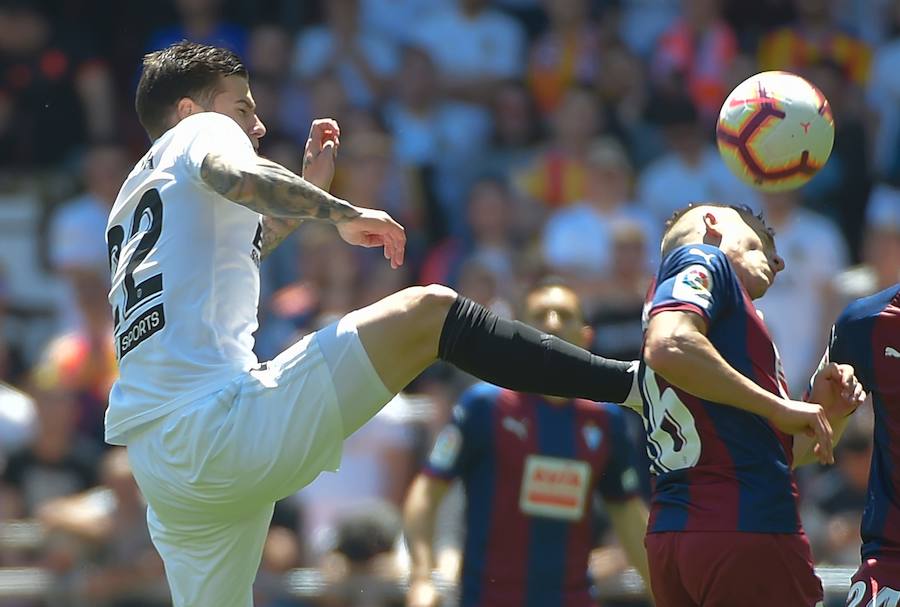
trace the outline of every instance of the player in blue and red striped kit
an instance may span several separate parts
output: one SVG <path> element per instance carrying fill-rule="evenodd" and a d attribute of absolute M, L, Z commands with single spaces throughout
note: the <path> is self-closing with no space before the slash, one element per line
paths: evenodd
<path fill-rule="evenodd" d="M 591 501 L 596 492 L 604 499 L 615 531 L 630 560 L 646 578 L 646 557 L 642 544 L 648 512 L 637 492 L 639 482 L 634 463 L 635 447 L 627 437 L 624 415 L 618 408 L 581 400 L 555 399 L 505 390 L 488 384 L 478 384 L 463 394 L 450 422 L 440 434 L 423 473 L 414 481 L 405 508 L 406 530 L 412 560 L 410 606 L 435 605 L 437 598 L 431 585 L 433 528 L 437 509 L 452 479 L 461 477 L 466 492 L 465 538 L 461 580 L 461 605 L 501 607 L 547 606 L 588 607 L 595 604 L 591 597 L 587 566 L 595 535 Z M 575 343 L 591 341 L 575 293 L 561 286 L 544 286 L 532 292 L 527 299 L 526 316 L 534 326 Z"/>
<path fill-rule="evenodd" d="M 704 203 L 676 213 L 667 225 L 662 247 L 663 260 L 647 305 L 643 360 L 639 369 L 648 451 L 654 478 L 650 520 L 646 542 L 653 591 L 658 607 L 813 607 L 823 599 L 822 585 L 814 572 L 810 548 L 799 521 L 792 467 L 817 457 L 824 463 L 831 463 L 831 416 L 841 402 L 859 403 L 864 395 L 849 366 L 827 365 L 817 374 L 811 397 L 826 406 L 790 400 L 778 352 L 751 300 L 762 297 L 785 264 L 777 254 L 772 232 L 749 209 Z"/>
<path fill-rule="evenodd" d="M 848 607 L 884 606 L 900 604 L 900 283 L 885 290 L 855 301 L 846 308 L 835 323 L 823 363 L 828 361 L 851 364 L 871 396 L 875 419 L 874 444 L 867 495 L 867 502 L 861 525 L 862 545 L 862 563 L 854 577 L 847 601 Z"/>

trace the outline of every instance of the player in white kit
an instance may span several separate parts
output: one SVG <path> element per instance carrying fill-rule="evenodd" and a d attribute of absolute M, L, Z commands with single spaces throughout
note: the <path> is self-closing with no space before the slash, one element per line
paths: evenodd
<path fill-rule="evenodd" d="M 106 420 L 106 441 L 127 446 L 134 475 L 147 500 L 151 536 L 163 559 L 175 607 L 249 607 L 252 587 L 275 501 L 297 491 L 322 471 L 338 468 L 342 442 L 433 361 L 441 358 L 489 382 L 520 391 L 613 402 L 637 398 L 632 363 L 606 360 L 520 323 L 503 319 L 443 286 L 411 287 L 355 312 L 296 343 L 273 360 L 259 364 L 252 350 L 257 320 L 260 260 L 304 219 L 330 221 L 349 244 L 381 248 L 394 268 L 403 263 L 405 236 L 403 228 L 382 211 L 358 208 L 323 191 L 330 183 L 340 130 L 333 120 L 320 120 L 313 123 L 304 159 L 305 179 L 255 153 L 265 128 L 256 115 L 247 72 L 236 55 L 224 49 L 183 42 L 146 56 L 136 98 L 136 112 L 154 143 L 125 181 L 110 215 L 107 236 L 112 277 L 111 294 L 120 377 L 111 391 Z"/>

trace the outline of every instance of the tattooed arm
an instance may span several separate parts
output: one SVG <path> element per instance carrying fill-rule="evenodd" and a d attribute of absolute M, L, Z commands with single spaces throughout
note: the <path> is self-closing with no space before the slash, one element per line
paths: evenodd
<path fill-rule="evenodd" d="M 403 264 L 406 239 L 403 228 L 386 213 L 378 210 L 359 208 L 324 191 L 277 163 L 258 157 L 251 162 L 236 163 L 217 153 L 208 153 L 203 161 L 200 170 L 201 179 L 212 189 L 227 199 L 271 218 L 292 220 L 301 219 L 317 219 L 335 224 L 341 237 L 350 244 L 366 247 L 384 247 L 384 255 L 395 269 Z M 269 240 L 269 251 L 278 241 L 272 236 Z M 281 226 L 286 231 L 292 226 L 288 223 Z"/>
<path fill-rule="evenodd" d="M 260 157 L 253 163 L 234 163 L 221 154 L 208 153 L 201 164 L 201 178 L 211 188 L 225 198 L 269 217 L 289 219 L 318 219 L 338 224 L 361 216 L 361 211 L 349 203 L 335 197 L 305 180 L 279 164 Z"/>
<path fill-rule="evenodd" d="M 335 120 L 328 118 L 315 119 L 311 124 L 308 138 L 304 148 L 301 177 L 321 189 L 328 192 L 334 174 L 337 151 L 340 144 L 340 128 Z M 292 219 L 262 216 L 262 237 L 261 256 L 264 258 L 272 251 L 288 236 L 301 225 L 304 219 Z"/>

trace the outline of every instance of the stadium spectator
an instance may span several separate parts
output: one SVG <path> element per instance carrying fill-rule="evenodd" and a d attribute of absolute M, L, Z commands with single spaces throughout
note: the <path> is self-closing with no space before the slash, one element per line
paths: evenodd
<path fill-rule="evenodd" d="M 175 0 L 174 4 L 178 17 L 178 22 L 159 29 L 150 35 L 146 50 L 148 52 L 160 49 L 182 40 L 187 40 L 229 48 L 240 55 L 245 57 L 247 49 L 247 29 L 242 25 L 226 21 L 223 12 L 223 0 Z"/>
<path fill-rule="evenodd" d="M 547 117 L 555 111 L 569 88 L 575 84 L 593 84 L 599 71 L 604 46 L 599 27 L 590 17 L 588 0 L 543 0 L 541 4 L 549 17 L 548 29 L 530 46 L 527 79 L 538 108 Z"/>
<path fill-rule="evenodd" d="M 66 589 L 77 605 L 111 607 L 163 607 L 171 603 L 165 582 L 162 562 L 152 545 L 146 521 L 146 504 L 132 476 L 125 449 L 115 448 L 107 451 L 100 463 L 100 485 L 85 492 L 48 501 L 36 513 L 47 534 L 53 537 L 63 536 L 76 542 L 66 542 L 61 538 L 51 543 L 54 553 L 46 557 L 60 564 L 68 560 L 74 561 L 80 551 L 83 564 L 76 567 Z"/>
<path fill-rule="evenodd" d="M 521 77 L 525 67 L 525 45 L 524 33 L 520 24 L 491 7 L 487 0 L 461 0 L 429 15 L 411 31 L 411 41 L 427 50 L 437 68 L 442 93 L 450 97 L 483 106 L 487 105 L 503 80 Z"/>
<path fill-rule="evenodd" d="M 651 66 L 651 72 L 657 86 L 671 93 L 687 90 L 695 105 L 704 125 L 711 125 L 717 116 L 722 102 L 728 93 L 728 74 L 738 50 L 737 40 L 731 26 L 720 17 L 720 0 L 686 0 L 683 4 L 683 16 L 661 35 Z"/>
<path fill-rule="evenodd" d="M 595 85 L 596 91 L 605 110 L 604 121 L 609 132 L 619 138 L 627 148 L 629 154 L 637 168 L 642 168 L 655 158 L 663 153 L 663 143 L 659 134 L 646 119 L 649 97 L 647 68 L 640 58 L 623 45 L 613 45 L 606 48 Z"/>
<path fill-rule="evenodd" d="M 837 295 L 836 307 L 831 310 L 830 318 L 835 318 L 840 310 L 851 301 L 881 291 L 900 280 L 900 189 L 887 184 L 881 184 L 874 187 L 865 212 L 865 226 L 862 242 L 862 263 L 838 274 L 835 278 L 834 288 Z"/>
<path fill-rule="evenodd" d="M 839 231 L 832 221 L 800 206 L 799 194 L 794 192 L 766 193 L 761 195 L 762 209 L 767 222 L 776 232 L 778 252 L 785 262 L 785 268 L 763 298 L 756 302 L 756 307 L 764 313 L 766 325 L 779 349 L 791 394 L 800 395 L 805 390 L 810 376 L 821 356 L 824 338 L 833 319 L 829 314 L 833 310 L 831 283 L 833 277 L 845 269 L 849 262 L 846 246 Z"/>
<path fill-rule="evenodd" d="M 900 2 L 894 0 L 888 4 L 885 20 L 889 25 L 889 40 L 875 50 L 871 73 L 866 92 L 866 100 L 876 120 L 876 125 L 871 130 L 874 157 L 872 161 L 872 167 L 877 175 L 883 178 L 900 176 L 900 71 L 896 68 L 900 60 Z"/>
<path fill-rule="evenodd" d="M 492 129 L 490 141 L 477 160 L 467 167 L 467 172 L 479 175 L 500 175 L 507 176 L 516 174 L 531 162 L 541 139 L 543 127 L 536 105 L 525 83 L 514 81 L 508 81 L 501 85 L 491 104 L 491 121 Z"/>
<path fill-rule="evenodd" d="M 410 24 L 418 23 L 429 17 L 435 11 L 444 10 L 455 2 L 455 0 L 360 0 L 361 19 L 364 29 L 391 40 L 397 44 L 407 44 L 411 35 Z"/>
<path fill-rule="evenodd" d="M 625 220 L 614 223 L 611 227 L 611 262 L 609 272 L 584 290 L 589 291 L 590 296 L 584 296 L 588 321 L 594 332 L 591 351 L 624 360 L 639 358 L 643 338 L 641 318 L 644 301 L 652 276 L 649 270 L 650 262 L 647 255 L 649 241 L 645 227 L 632 221 Z"/>
<path fill-rule="evenodd" d="M 77 410 L 73 395 L 64 388 L 51 370 L 43 368 L 36 372 L 30 386 L 36 409 L 36 431 L 32 440 L 21 448 L 8 454 L 6 465 L 0 476 L 0 503 L 4 504 L 4 515 L 13 518 L 34 517 L 44 503 L 51 499 L 73 494 L 94 486 L 97 481 L 100 453 L 96 445 L 77 433 Z"/>
<path fill-rule="evenodd" d="M 566 205 L 584 199 L 587 178 L 585 165 L 591 142 L 605 130 L 595 92 L 587 87 L 578 87 L 568 90 L 553 116 L 550 126 L 550 138 L 529 164 L 514 174 L 513 179 L 517 189 L 525 196 L 550 209 Z"/>
<path fill-rule="evenodd" d="M 860 547 L 859 530 L 866 499 L 872 453 L 872 428 L 858 422 L 857 417 L 851 423 L 836 448 L 835 460 L 837 465 L 820 474 L 804 486 L 801 512 L 816 560 L 834 565 L 854 566 L 858 564 Z"/>
<path fill-rule="evenodd" d="M 758 208 L 757 193 L 741 182 L 726 166 L 715 148 L 709 144 L 704 134 L 698 113 L 691 99 L 680 95 L 657 97 L 650 106 L 650 117 L 661 127 L 668 152 L 645 168 L 638 180 L 638 201 L 661 222 L 665 221 L 675 210 L 693 201 L 720 201 L 730 203 L 748 204 Z"/>
<path fill-rule="evenodd" d="M 797 19 L 792 23 L 766 34 L 759 45 L 758 60 L 761 70 L 783 70 L 801 72 L 812 65 L 823 60 L 830 60 L 839 65 L 846 82 L 863 86 L 868 80 L 872 51 L 864 41 L 842 31 L 836 24 L 833 14 L 833 3 L 828 0 L 793 0 Z"/>
<path fill-rule="evenodd" d="M 50 259 L 54 268 L 65 280 L 68 288 L 59 304 L 61 317 L 67 330 L 84 328 L 86 321 L 78 306 L 72 305 L 80 288 L 84 288 L 79 283 L 90 278 L 90 274 L 108 274 L 109 261 L 105 238 L 108 215 L 119 189 L 130 169 L 130 159 L 125 149 L 115 143 L 95 143 L 87 149 L 82 160 L 83 193 L 60 204 L 53 213 L 49 226 Z M 108 312 L 104 309 L 103 314 L 108 316 Z"/>
<path fill-rule="evenodd" d="M 324 24 L 301 31 L 296 41 L 294 52 L 293 73 L 305 82 L 312 82 L 324 74 L 334 72 L 339 79 L 351 104 L 360 107 L 370 107 L 384 94 L 391 77 L 399 66 L 399 56 L 396 45 L 389 40 L 360 26 L 360 0 L 331 0 L 323 4 L 326 19 Z"/>
<path fill-rule="evenodd" d="M 621 37 L 633 52 L 643 58 L 648 58 L 653 52 L 659 38 L 680 15 L 681 4 L 680 0 L 623 0 L 619 2 L 618 29 Z"/>
<path fill-rule="evenodd" d="M 423 263 L 419 280 L 424 284 L 435 282 L 457 286 L 460 280 L 462 266 L 469 260 L 478 259 L 482 268 L 491 275 L 503 294 L 510 295 L 518 248 L 515 217 L 516 204 L 504 180 L 492 177 L 484 177 L 474 183 L 469 192 L 465 214 L 466 228 L 464 234 L 451 236 L 432 248 Z"/>
<path fill-rule="evenodd" d="M 596 281 L 612 271 L 613 234 L 616 222 L 629 221 L 638 225 L 645 233 L 646 250 L 643 256 L 646 260 L 655 260 L 659 232 L 655 218 L 645 210 L 631 202 L 633 170 L 624 150 L 619 142 L 611 138 L 602 138 L 593 143 L 588 153 L 586 165 L 587 175 L 584 199 L 556 211 L 547 218 L 543 234 L 543 253 L 546 263 L 553 271 L 565 274 L 579 285 L 585 281 Z M 590 306 L 593 302 L 592 296 L 586 305 Z"/>
<path fill-rule="evenodd" d="M 422 191 L 424 208 L 419 210 L 426 215 L 408 225 L 409 214 L 400 217 L 408 227 L 421 227 L 424 220 L 427 241 L 433 241 L 451 231 L 459 231 L 461 226 L 455 206 L 457 202 L 454 192 L 458 191 L 461 176 L 468 168 L 472 153 L 486 146 L 490 127 L 483 113 L 468 104 L 460 103 L 440 95 L 438 74 L 428 53 L 420 47 L 408 46 L 404 48 L 402 64 L 395 84 L 396 98 L 384 105 L 384 116 L 393 138 L 396 160 L 410 169 L 411 177 Z"/>
<path fill-rule="evenodd" d="M 0 166 L 8 168 L 56 165 L 69 161 L 86 139 L 107 139 L 116 132 L 116 103 L 112 78 L 105 60 L 92 51 L 89 38 L 72 36 L 69 31 L 56 28 L 37 2 L 25 0 L 10 0 L 0 4 Z"/>
<path fill-rule="evenodd" d="M 343 517 L 338 527 L 334 547 L 327 562 L 323 568 L 326 584 L 323 603 L 324 607 L 401 607 L 404 603 L 399 584 L 401 570 L 398 565 L 398 547 L 401 531 L 401 520 L 398 510 L 389 503 L 370 500 L 358 503 L 352 512 Z"/>

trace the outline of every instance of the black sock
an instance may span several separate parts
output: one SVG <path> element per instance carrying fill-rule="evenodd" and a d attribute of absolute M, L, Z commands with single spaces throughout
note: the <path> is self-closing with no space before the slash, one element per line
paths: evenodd
<path fill-rule="evenodd" d="M 487 382 L 513 390 L 553 396 L 619 403 L 624 402 L 632 387 L 633 375 L 630 369 L 632 363 L 605 359 L 558 338 L 541 332 L 521 322 L 504 319 L 470 299 L 460 296 L 452 305 L 445 320 L 439 342 L 438 357 Z"/>

